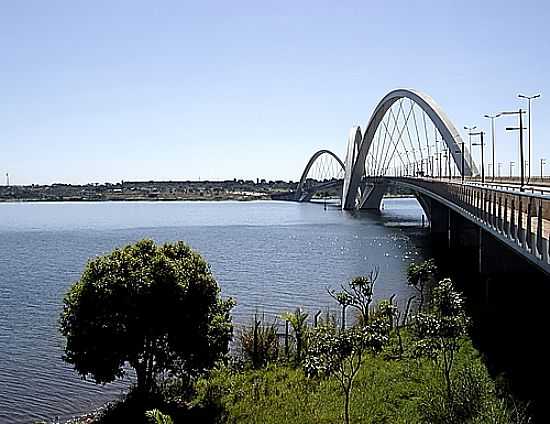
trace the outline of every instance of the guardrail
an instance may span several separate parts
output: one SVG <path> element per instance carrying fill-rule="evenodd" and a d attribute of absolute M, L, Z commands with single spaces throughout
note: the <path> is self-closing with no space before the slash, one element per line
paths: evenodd
<path fill-rule="evenodd" d="M 499 185 L 464 183 L 466 184 L 424 178 L 400 177 L 389 180 L 400 180 L 414 186 L 418 186 L 443 198 L 460 208 L 474 221 L 498 235 L 538 262 L 546 270 L 550 270 L 549 251 L 550 221 L 550 194 L 513 190 Z"/>

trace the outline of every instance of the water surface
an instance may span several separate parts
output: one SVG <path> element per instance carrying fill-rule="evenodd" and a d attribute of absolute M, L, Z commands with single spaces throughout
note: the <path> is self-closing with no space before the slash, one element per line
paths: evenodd
<path fill-rule="evenodd" d="M 77 280 L 87 260 L 143 238 L 151 238 L 158 242 L 184 240 L 205 256 L 222 288 L 223 295 L 234 297 L 238 304 L 234 311 L 236 323 L 247 322 L 255 311 L 274 316 L 300 305 L 313 313 L 321 309 L 337 309 L 325 291 L 355 276 L 367 273 L 376 265 L 381 270 L 376 289 L 377 297 L 388 297 L 395 293 L 402 304 L 412 293 L 403 281 L 407 264 L 423 255 L 423 231 L 420 227 L 421 210 L 414 199 L 387 199 L 382 214 L 344 212 L 330 205 L 325 211 L 322 205 L 264 201 L 252 202 L 176 202 L 8 203 L 0 204 L 0 422 L 21 423 L 41 419 L 63 418 L 90 410 L 119 395 L 129 385 L 127 380 L 104 386 L 80 379 L 74 371 L 61 360 L 64 341 L 58 331 L 57 322 L 64 294 L 72 283 Z"/>

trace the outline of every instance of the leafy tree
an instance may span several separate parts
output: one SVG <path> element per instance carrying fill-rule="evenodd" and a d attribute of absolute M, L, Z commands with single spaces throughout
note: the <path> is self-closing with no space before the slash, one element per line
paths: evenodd
<path fill-rule="evenodd" d="M 424 306 L 425 294 L 425 290 L 426 286 L 435 281 L 436 276 L 438 269 L 433 258 L 420 263 L 411 263 L 407 270 L 407 280 L 409 285 L 414 287 L 418 291 L 420 296 L 419 311 L 422 311 Z"/>
<path fill-rule="evenodd" d="M 81 376 L 92 376 L 96 383 L 106 384 L 123 375 L 127 363 L 136 370 L 138 393 L 148 393 L 155 387 L 157 375 L 166 371 L 189 378 L 212 366 L 227 350 L 232 334 L 230 311 L 234 304 L 232 300 L 221 300 L 220 289 L 205 260 L 183 242 L 158 246 L 152 240 L 143 240 L 88 262 L 80 279 L 69 290 L 64 299 L 64 306 L 60 319 L 60 329 L 66 340 L 64 360 L 72 365 Z"/>
<path fill-rule="evenodd" d="M 427 313 L 419 313 L 415 318 L 413 329 L 416 340 L 415 345 L 416 356 L 426 356 L 434 360 L 435 364 L 441 369 L 445 379 L 448 400 L 452 405 L 452 383 L 451 376 L 456 352 L 460 349 L 460 341 L 466 335 L 469 324 L 469 319 L 464 308 L 464 299 L 454 288 L 451 280 L 447 278 L 440 281 L 434 288 L 432 292 L 433 303 L 431 311 Z"/>
<path fill-rule="evenodd" d="M 345 317 L 345 309 L 350 306 L 358 310 L 361 322 L 367 324 L 369 319 L 369 309 L 373 299 L 374 287 L 379 274 L 377 269 L 370 272 L 369 276 L 362 276 L 353 278 L 348 284 L 341 284 L 341 291 L 332 290 L 328 290 L 329 295 L 335 299 L 343 308 L 343 317 Z M 343 322 L 343 327 L 345 326 Z"/>
<path fill-rule="evenodd" d="M 335 325 L 329 322 L 314 329 L 310 338 L 310 344 L 305 363 L 305 369 L 308 376 L 337 375 L 344 398 L 344 420 L 345 424 L 350 424 L 350 404 L 354 380 L 364 362 L 365 356 L 368 352 L 375 354 L 379 353 L 388 342 L 391 328 L 391 322 L 394 312 L 393 307 L 388 306 L 388 302 L 379 308 L 377 314 L 373 317 L 368 325 L 351 327 L 346 329 L 338 330 Z"/>

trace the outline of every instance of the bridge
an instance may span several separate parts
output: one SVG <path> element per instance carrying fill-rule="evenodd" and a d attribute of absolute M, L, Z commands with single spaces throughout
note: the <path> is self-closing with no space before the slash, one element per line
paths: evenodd
<path fill-rule="evenodd" d="M 365 128 L 353 127 L 349 133 L 345 161 L 329 150 L 319 150 L 312 155 L 302 174 L 297 189 L 289 196 L 295 201 L 308 201 L 315 197 L 326 197 L 328 188 L 338 195 L 343 210 L 379 209 L 384 195 L 392 188 L 405 189 L 414 194 L 429 220 L 432 235 L 450 248 L 455 247 L 475 253 L 479 272 L 489 274 L 517 271 L 525 272 L 534 269 L 550 274 L 550 194 L 543 179 L 532 179 L 531 185 L 520 185 L 515 178 L 501 179 L 492 175 L 488 179 L 473 160 L 472 149 L 477 146 L 483 162 L 483 134 L 479 140 L 464 142 L 456 128 L 438 104 L 429 96 L 416 90 L 399 89 L 389 92 L 376 106 Z"/>

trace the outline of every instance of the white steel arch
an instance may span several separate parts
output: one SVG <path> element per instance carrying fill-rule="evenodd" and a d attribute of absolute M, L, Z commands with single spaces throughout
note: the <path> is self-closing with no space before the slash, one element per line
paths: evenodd
<path fill-rule="evenodd" d="M 447 146 L 451 156 L 459 171 L 466 176 L 478 175 L 477 169 L 456 128 L 438 104 L 427 94 L 411 89 L 397 89 L 388 93 L 377 105 L 368 123 L 357 151 L 357 139 L 361 134 L 359 127 L 352 128 L 348 145 L 348 150 L 346 159 L 345 178 L 342 205 L 342 209 L 353 209 L 360 205 L 356 205 L 356 199 L 365 171 L 365 161 L 375 135 L 387 112 L 393 104 L 401 99 L 406 98 L 418 105 L 428 116 L 441 135 Z"/>
<path fill-rule="evenodd" d="M 313 154 L 309 160 L 301 176 L 296 192 L 296 199 L 299 200 L 302 195 L 303 187 L 305 183 L 310 170 L 313 165 L 317 160 L 321 156 L 327 154 L 334 158 L 344 171 L 345 173 L 345 166 L 341 159 L 337 155 L 331 151 L 326 149 L 321 149 Z"/>

